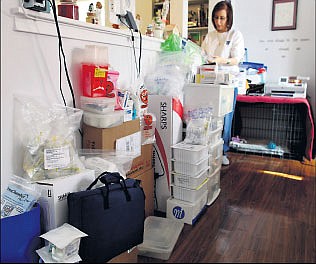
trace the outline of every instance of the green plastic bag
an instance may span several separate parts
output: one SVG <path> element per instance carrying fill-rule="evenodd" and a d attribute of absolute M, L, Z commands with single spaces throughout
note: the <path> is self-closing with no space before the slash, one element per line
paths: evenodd
<path fill-rule="evenodd" d="M 181 51 L 182 49 L 182 39 L 176 34 L 172 34 L 162 43 L 161 44 L 161 50 L 164 51 Z"/>

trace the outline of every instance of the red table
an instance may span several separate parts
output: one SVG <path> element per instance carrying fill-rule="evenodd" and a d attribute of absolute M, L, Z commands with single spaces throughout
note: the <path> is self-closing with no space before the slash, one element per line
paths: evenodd
<path fill-rule="evenodd" d="M 256 96 L 238 95 L 237 98 L 237 102 L 253 103 L 284 104 L 305 104 L 306 108 L 307 108 L 306 125 L 306 140 L 305 155 L 308 160 L 312 160 L 312 155 L 314 139 L 314 124 L 310 107 L 310 105 L 307 99 L 303 98 L 286 98 L 282 97 L 260 96 Z"/>

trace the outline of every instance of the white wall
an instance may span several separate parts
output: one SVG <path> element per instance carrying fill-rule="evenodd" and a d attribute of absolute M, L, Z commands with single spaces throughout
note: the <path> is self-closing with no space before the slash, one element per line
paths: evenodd
<path fill-rule="evenodd" d="M 21 145 L 16 134 L 14 116 L 14 95 L 22 94 L 31 96 L 48 105 L 55 103 L 63 104 L 62 98 L 59 91 L 59 76 L 58 43 L 55 26 L 51 14 L 39 13 L 27 10 L 27 14 L 40 16 L 37 20 L 28 19 L 19 7 L 19 0 L 1 0 L 1 189 L 6 187 L 8 179 L 12 174 L 21 174 L 23 155 Z M 129 30 L 121 30 L 107 29 L 99 25 L 94 25 L 59 17 L 61 31 L 63 38 L 63 45 L 65 52 L 69 71 L 78 104 L 80 93 L 78 87 L 79 81 L 78 68 L 83 48 L 88 44 L 103 45 L 109 48 L 109 62 L 114 69 L 120 72 L 119 87 L 124 88 L 129 87 L 136 77 L 136 73 L 131 41 Z M 160 47 L 160 40 L 143 36 L 142 71 L 143 75 L 152 70 Z M 69 92 L 64 70 L 62 70 L 62 85 L 68 106 L 71 106 L 71 96 Z M 139 48 L 139 40 L 136 36 L 135 45 Z M 138 58 L 138 48 L 136 52 Z"/>
<path fill-rule="evenodd" d="M 243 33 L 245 41 L 245 47 L 248 48 L 249 61 L 263 63 L 268 66 L 267 79 L 268 82 L 276 82 L 280 76 L 293 76 L 297 75 L 304 76 L 309 76 L 307 93 L 314 113 L 314 124 L 316 115 L 315 94 L 315 0 L 298 0 L 297 21 L 296 30 L 289 30 L 271 31 L 272 11 L 272 0 L 234 0 L 233 5 L 235 16 L 234 26 Z"/>

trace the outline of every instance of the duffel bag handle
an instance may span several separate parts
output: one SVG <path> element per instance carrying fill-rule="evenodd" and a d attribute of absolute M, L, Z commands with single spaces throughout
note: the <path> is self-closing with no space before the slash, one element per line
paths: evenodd
<path fill-rule="evenodd" d="M 131 200 L 131 197 L 127 189 L 126 182 L 125 184 L 125 179 L 121 176 L 119 172 L 115 172 L 111 173 L 109 172 L 105 172 L 101 174 L 100 175 L 100 181 L 106 185 L 108 193 L 109 193 L 109 184 L 112 183 L 118 183 L 122 186 L 121 187 L 125 194 L 127 202 Z"/>
<path fill-rule="evenodd" d="M 131 201 L 131 197 L 127 189 L 126 182 L 125 184 L 125 179 L 118 173 L 120 172 L 108 172 L 106 171 L 102 173 L 91 183 L 87 189 L 88 190 L 89 190 L 94 186 L 95 186 L 99 179 L 103 184 L 105 184 L 107 191 L 106 193 L 105 193 L 102 188 L 102 192 L 105 198 L 105 208 L 108 208 L 108 204 L 109 184 L 112 183 L 119 183 L 121 186 L 122 190 L 123 190 L 127 201 Z"/>

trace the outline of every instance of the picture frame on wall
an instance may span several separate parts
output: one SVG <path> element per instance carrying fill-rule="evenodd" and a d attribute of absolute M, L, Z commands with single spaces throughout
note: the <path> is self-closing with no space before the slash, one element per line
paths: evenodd
<path fill-rule="evenodd" d="M 272 25 L 271 29 L 272 31 L 281 30 L 291 30 L 296 29 L 297 15 L 297 8 L 298 0 L 273 0 L 272 15 Z"/>

